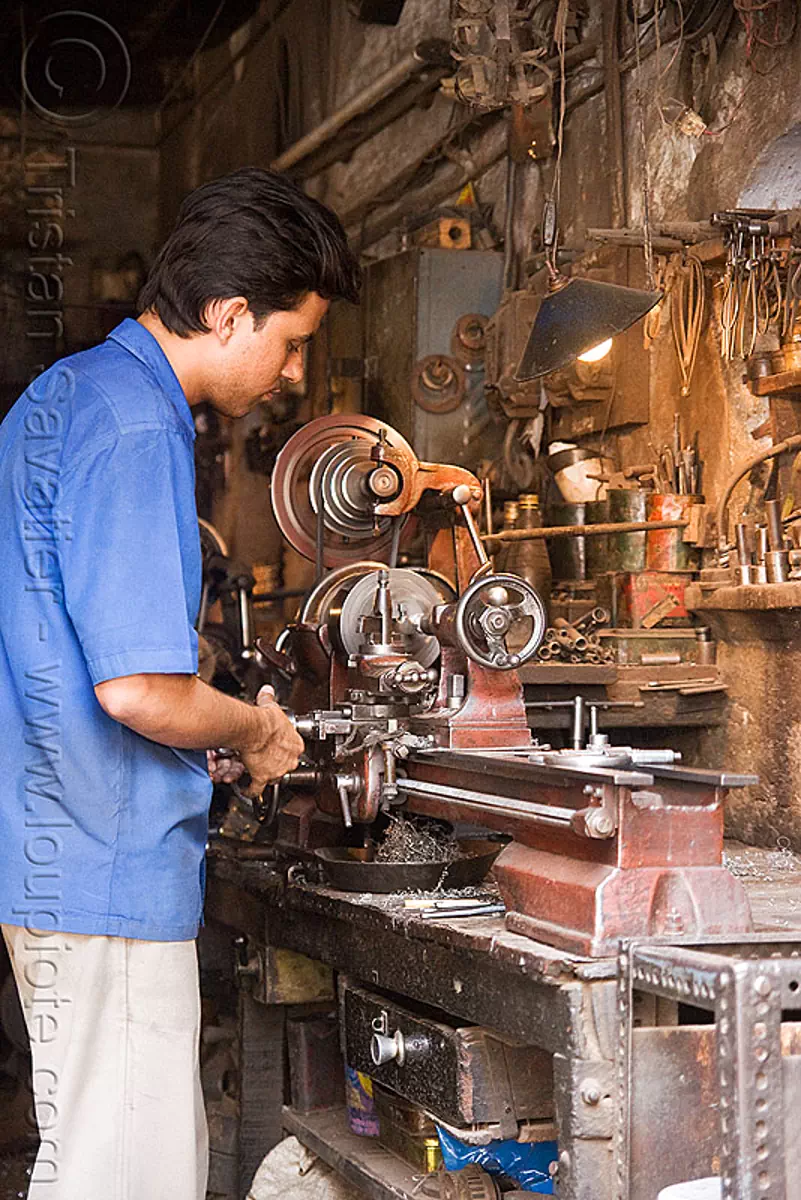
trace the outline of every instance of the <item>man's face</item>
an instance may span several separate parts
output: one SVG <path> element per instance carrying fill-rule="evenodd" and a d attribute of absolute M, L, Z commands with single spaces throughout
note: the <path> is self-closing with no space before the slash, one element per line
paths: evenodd
<path fill-rule="evenodd" d="M 230 417 L 242 417 L 280 390 L 281 379 L 297 384 L 303 380 L 303 348 L 317 329 L 329 306 L 329 302 L 312 291 L 294 310 L 275 312 L 269 315 L 259 328 L 255 328 L 252 315 L 248 310 L 236 318 L 225 340 L 216 344 L 214 354 L 208 366 L 206 385 L 209 400 L 214 408 Z"/>

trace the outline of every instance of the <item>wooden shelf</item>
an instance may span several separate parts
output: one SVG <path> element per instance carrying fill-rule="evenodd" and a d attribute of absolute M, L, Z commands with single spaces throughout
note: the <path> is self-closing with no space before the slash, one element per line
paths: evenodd
<path fill-rule="evenodd" d="M 696 583 L 687 587 L 687 607 L 698 612 L 774 612 L 785 610 L 801 609 L 801 582 L 792 580 L 781 583 L 753 584 L 747 586 L 737 585 L 722 586 L 709 590 Z"/>
<path fill-rule="evenodd" d="M 376 1138 L 356 1136 L 349 1129 L 344 1108 L 306 1114 L 300 1114 L 288 1107 L 284 1107 L 282 1122 L 286 1132 L 295 1136 L 305 1146 L 338 1172 L 346 1180 L 375 1200 L 419 1200 L 425 1193 L 420 1186 L 420 1176 L 408 1165 L 395 1155 L 381 1146 Z"/>

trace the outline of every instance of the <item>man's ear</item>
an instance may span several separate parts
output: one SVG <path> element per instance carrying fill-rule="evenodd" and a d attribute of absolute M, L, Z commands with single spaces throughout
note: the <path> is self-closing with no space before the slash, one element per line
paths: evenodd
<path fill-rule="evenodd" d="M 246 298 L 240 297 L 218 298 L 209 302 L 204 313 L 204 320 L 209 329 L 217 338 L 222 345 L 226 345 L 236 330 L 239 323 L 249 315 L 249 307 Z"/>

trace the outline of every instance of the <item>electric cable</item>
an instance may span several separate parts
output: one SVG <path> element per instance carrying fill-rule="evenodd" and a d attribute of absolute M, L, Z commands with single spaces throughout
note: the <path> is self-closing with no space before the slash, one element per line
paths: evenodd
<path fill-rule="evenodd" d="M 671 325 L 681 378 L 681 396 L 688 396 L 694 370 L 706 306 L 704 277 L 702 264 L 696 255 L 688 254 L 684 265 L 677 267 L 671 293 Z"/>

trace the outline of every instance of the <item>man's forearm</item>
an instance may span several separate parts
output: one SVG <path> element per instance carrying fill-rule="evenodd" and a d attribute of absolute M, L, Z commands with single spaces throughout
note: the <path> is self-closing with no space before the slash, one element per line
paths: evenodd
<path fill-rule="evenodd" d="M 95 693 L 99 702 L 109 716 L 153 741 L 176 748 L 202 750 L 226 745 L 237 751 L 257 748 L 265 742 L 265 712 L 214 689 L 193 675 L 140 674 L 107 681 L 96 686 Z"/>

